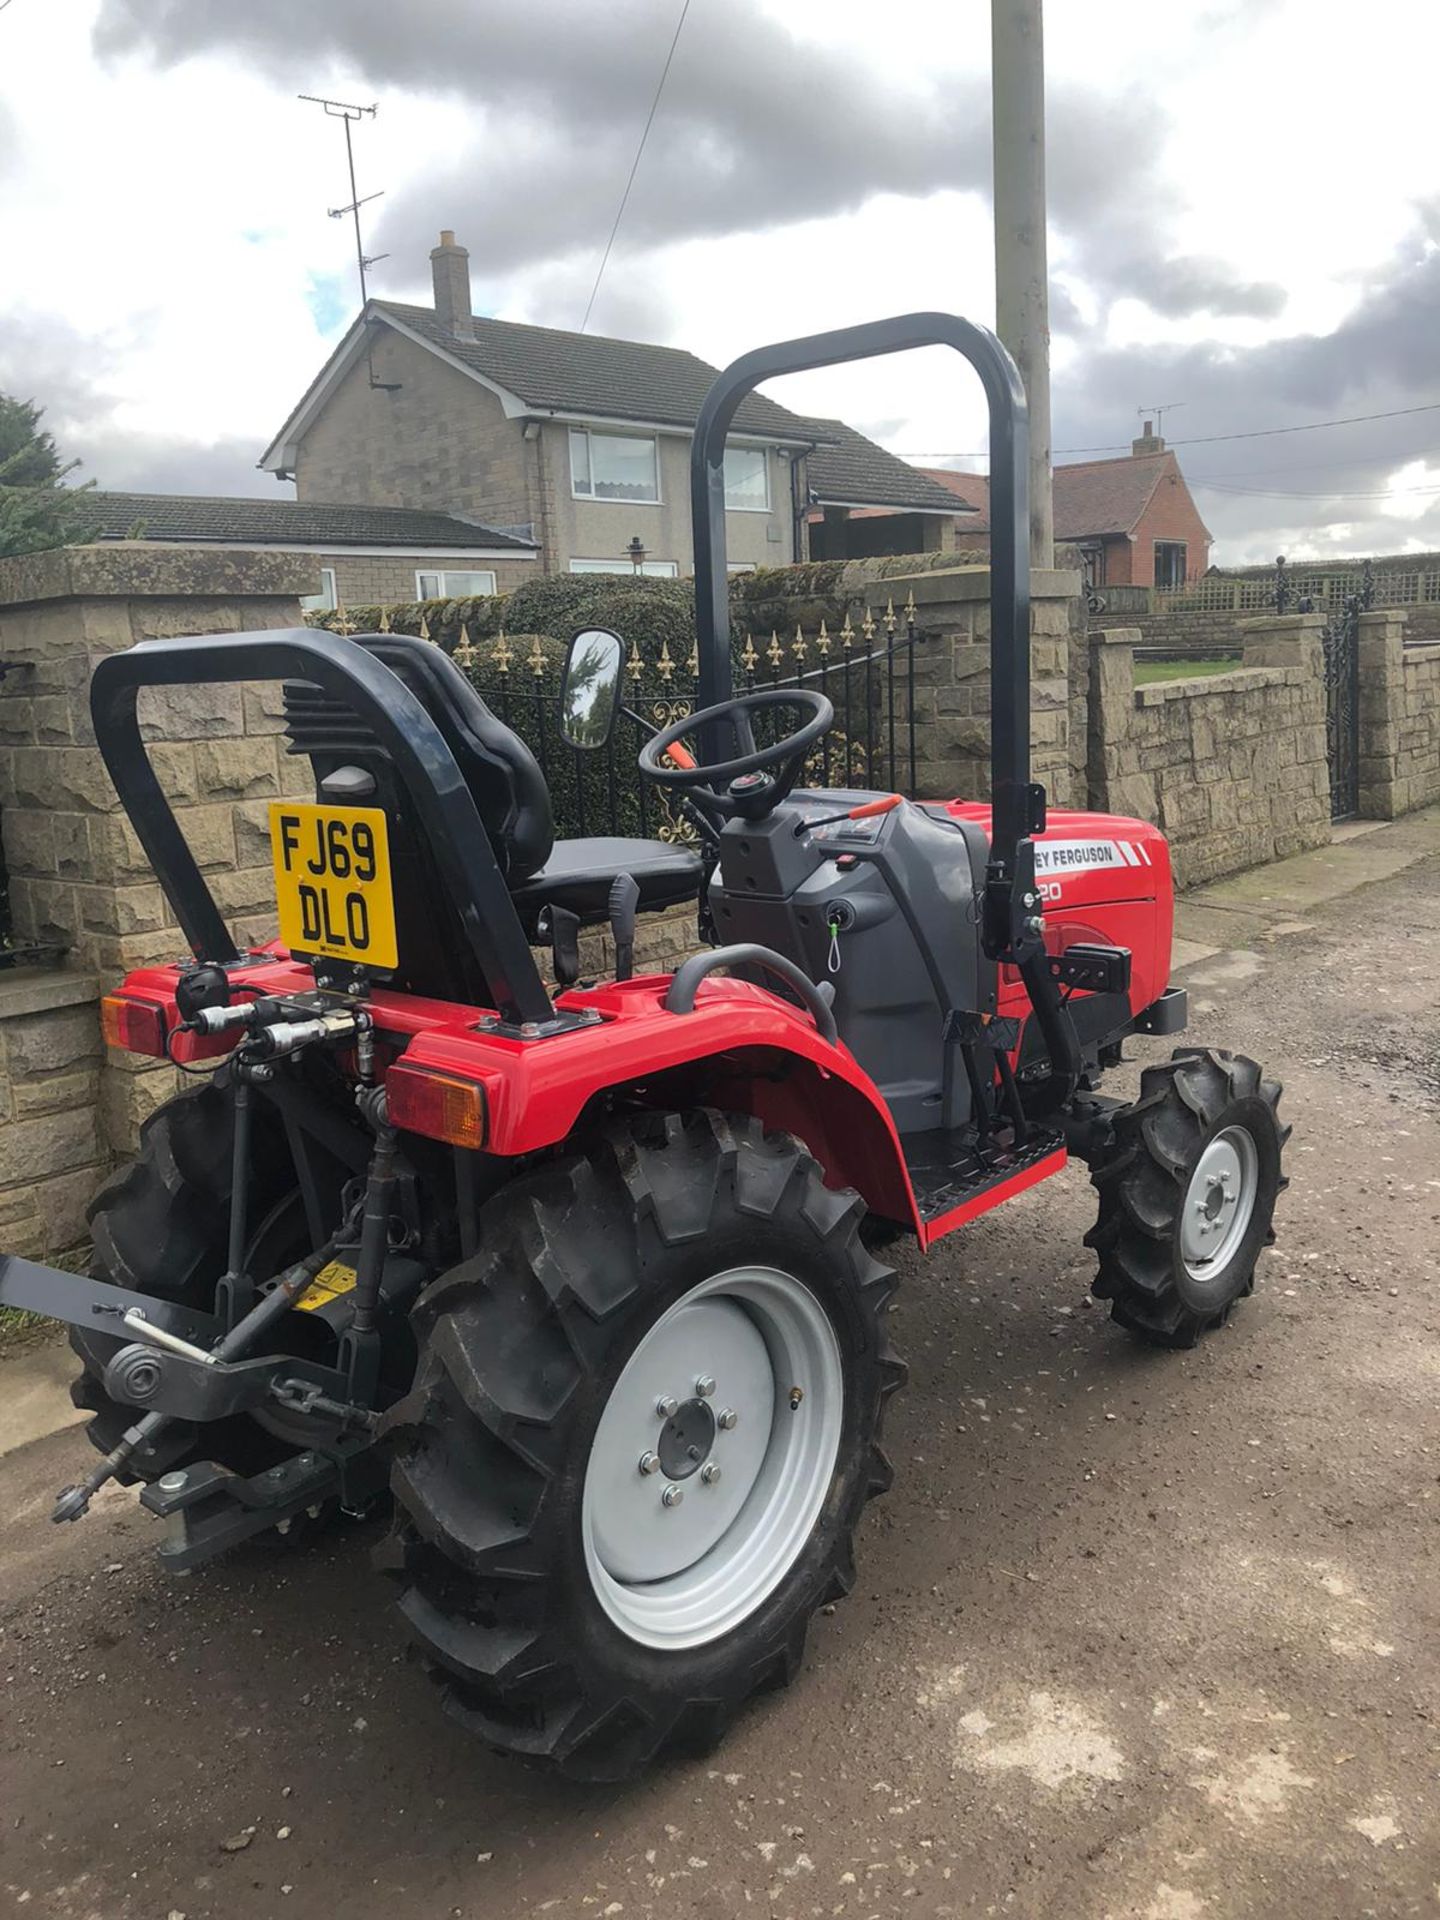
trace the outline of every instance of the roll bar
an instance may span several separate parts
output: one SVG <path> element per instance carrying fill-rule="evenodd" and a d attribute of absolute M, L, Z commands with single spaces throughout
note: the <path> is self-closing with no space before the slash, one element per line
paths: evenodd
<path fill-rule="evenodd" d="M 193 951 L 201 959 L 232 961 L 240 956 L 152 767 L 138 724 L 137 697 L 141 687 L 301 678 L 352 708 L 389 754 L 404 782 L 497 1011 L 509 1025 L 554 1019 L 554 1012 L 469 787 L 435 721 L 395 672 L 348 637 L 301 628 L 261 633 L 147 640 L 101 661 L 91 679 L 91 709 L 100 751 L 125 810 Z"/>
<path fill-rule="evenodd" d="M 970 363 L 981 379 L 989 411 L 991 534 L 992 845 L 986 903 L 986 946 L 995 955 L 1011 953 L 1024 938 L 1015 908 L 1016 883 L 1033 877 L 1033 864 L 1020 855 L 1021 842 L 1042 824 L 1042 800 L 1030 780 L 1028 415 L 1022 380 L 1011 356 L 993 333 L 959 316 L 922 311 L 758 348 L 734 361 L 716 380 L 702 405 L 692 445 L 691 484 L 699 671 L 697 706 L 708 707 L 731 696 L 731 672 L 724 480 L 724 443 L 741 401 L 760 383 L 776 376 L 933 345 L 950 345 Z"/>

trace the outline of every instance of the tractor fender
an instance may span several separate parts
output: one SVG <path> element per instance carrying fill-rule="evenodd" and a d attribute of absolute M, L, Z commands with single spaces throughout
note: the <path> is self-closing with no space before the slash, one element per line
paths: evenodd
<path fill-rule="evenodd" d="M 828 1185 L 857 1189 L 872 1211 L 920 1231 L 914 1200 L 895 1125 L 877 1087 L 842 1043 L 826 1041 L 807 1012 L 748 980 L 712 977 L 700 983 L 691 1012 L 673 1013 L 663 1005 L 671 976 L 643 977 L 560 996 L 559 1009 L 600 1014 L 597 1024 L 527 1041 L 471 1028 L 438 1025 L 415 1035 L 403 1055 L 405 1067 L 461 1075 L 481 1082 L 486 1098 L 486 1153 L 517 1158 L 557 1145 L 585 1131 L 589 1118 L 617 1103 L 673 1108 L 698 1104 L 752 1114 L 768 1127 L 800 1137 L 824 1169 Z"/>

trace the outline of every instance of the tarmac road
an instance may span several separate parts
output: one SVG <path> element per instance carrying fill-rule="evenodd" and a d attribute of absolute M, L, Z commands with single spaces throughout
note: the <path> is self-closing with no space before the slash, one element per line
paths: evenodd
<path fill-rule="evenodd" d="M 180 1583 L 153 1563 L 151 1521 L 115 1493 L 80 1527 L 52 1529 L 48 1504 L 88 1451 L 77 1432 L 54 1434 L 0 1460 L 0 1907 L 35 1920 L 332 1920 L 639 1916 L 1056 1916 L 1058 1920 L 1344 1919 L 1440 1912 L 1440 1016 L 1440 857 L 1325 906 L 1284 907 L 1282 927 L 1190 968 L 1194 1039 L 1250 1051 L 1285 1079 L 1292 1182 L 1256 1297 L 1191 1355 L 1153 1355 L 1131 1345 L 1086 1298 L 1091 1191 L 1077 1168 L 906 1266 L 896 1333 L 913 1373 L 889 1426 L 898 1483 L 865 1523 L 857 1593 L 814 1631 L 807 1670 L 793 1689 L 759 1703 L 710 1760 L 671 1765 L 629 1790 L 575 1790 L 486 1755 L 443 1718 L 366 1563 L 372 1528 L 341 1530 L 293 1551 L 276 1540 Z"/>

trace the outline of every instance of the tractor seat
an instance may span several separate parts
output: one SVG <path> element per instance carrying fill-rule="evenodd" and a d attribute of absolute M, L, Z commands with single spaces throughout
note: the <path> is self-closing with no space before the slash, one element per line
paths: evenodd
<path fill-rule="evenodd" d="M 604 924 L 608 919 L 608 900 L 613 881 L 620 873 L 629 873 L 639 886 L 639 912 L 659 911 L 698 897 L 702 868 L 698 854 L 684 846 L 639 838 L 595 837 L 556 842 L 543 868 L 521 881 L 511 880 L 512 898 L 529 937 L 535 938 L 536 921 L 544 907 L 561 907 L 577 915 L 583 925 Z"/>

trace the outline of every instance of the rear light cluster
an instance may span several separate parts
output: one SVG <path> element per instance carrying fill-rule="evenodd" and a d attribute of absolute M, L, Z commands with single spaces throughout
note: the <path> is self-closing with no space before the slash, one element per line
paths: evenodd
<path fill-rule="evenodd" d="M 485 1092 L 479 1082 L 452 1075 L 399 1064 L 390 1068 L 385 1077 L 388 1119 L 395 1127 L 464 1148 L 477 1149 L 483 1146 L 486 1138 Z"/>
<path fill-rule="evenodd" d="M 161 1058 L 165 1057 L 167 1028 L 165 1010 L 154 1003 L 131 998 L 122 994 L 112 994 L 102 998 L 100 1011 L 103 1038 L 108 1047 Z"/>

